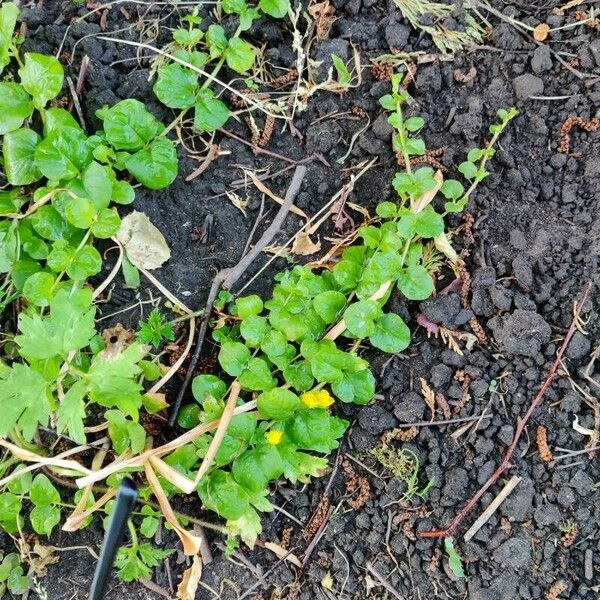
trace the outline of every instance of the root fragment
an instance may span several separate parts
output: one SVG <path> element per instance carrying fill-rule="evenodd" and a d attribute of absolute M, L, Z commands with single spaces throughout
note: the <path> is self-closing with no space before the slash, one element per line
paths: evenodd
<path fill-rule="evenodd" d="M 477 74 L 477 70 L 475 66 L 471 66 L 471 68 L 466 72 L 459 69 L 454 70 L 453 75 L 455 80 L 461 83 L 467 83 L 471 82 L 475 78 Z"/>

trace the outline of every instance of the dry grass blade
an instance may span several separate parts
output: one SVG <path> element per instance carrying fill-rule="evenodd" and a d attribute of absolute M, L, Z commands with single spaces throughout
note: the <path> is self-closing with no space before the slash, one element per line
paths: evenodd
<path fill-rule="evenodd" d="M 149 461 L 144 464 L 146 477 L 149 485 L 160 506 L 163 516 L 177 534 L 182 542 L 184 553 L 189 556 L 194 556 L 199 553 L 201 545 L 201 539 L 186 530 L 180 525 L 164 491 Z"/>
<path fill-rule="evenodd" d="M 182 579 L 177 588 L 177 593 L 176 598 L 179 600 L 194 600 L 196 597 L 196 593 L 202 573 L 202 561 L 199 555 L 195 555 L 193 558 L 191 567 L 185 570 L 182 576 Z"/>
<path fill-rule="evenodd" d="M 62 528 L 63 531 L 73 532 L 79 529 L 82 525 L 85 519 L 103 506 L 116 495 L 118 489 L 111 489 L 106 492 L 91 506 L 86 510 L 77 514 L 73 513 L 67 518 Z"/>
<path fill-rule="evenodd" d="M 273 542 L 265 542 L 264 547 L 272 552 L 276 555 L 278 559 L 287 561 L 293 564 L 299 568 L 301 568 L 302 564 L 298 557 L 294 554 L 290 552 L 278 544 Z"/>
<path fill-rule="evenodd" d="M 274 193 L 264 184 L 259 180 L 253 172 L 248 170 L 244 169 L 244 174 L 249 177 L 257 188 L 262 192 L 268 196 L 280 205 L 284 205 L 284 200 L 280 197 Z M 290 212 L 294 213 L 309 222 L 309 217 L 304 211 L 292 204 L 290 208 Z"/>

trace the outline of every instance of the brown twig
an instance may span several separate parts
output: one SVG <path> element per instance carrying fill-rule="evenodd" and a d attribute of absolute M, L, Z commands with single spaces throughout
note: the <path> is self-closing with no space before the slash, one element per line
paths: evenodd
<path fill-rule="evenodd" d="M 481 497 L 502 475 L 511 465 L 510 461 L 525 428 L 535 410 L 539 405 L 554 379 L 563 356 L 570 341 L 577 328 L 580 313 L 590 295 L 593 283 L 589 282 L 586 286 L 579 302 L 577 303 L 572 321 L 554 361 L 546 378 L 540 389 L 523 417 L 518 419 L 513 439 L 500 464 L 488 479 L 470 499 L 446 528 L 442 530 L 421 531 L 420 536 L 426 538 L 451 537 Z"/>
<path fill-rule="evenodd" d="M 169 421 L 169 426 L 173 426 L 175 422 L 182 402 L 193 375 L 201 353 L 208 326 L 208 322 L 212 313 L 212 306 L 221 288 L 230 289 L 243 274 L 260 253 L 272 240 L 281 227 L 299 191 L 307 169 L 302 165 L 297 165 L 292 180 L 285 196 L 284 201 L 272 222 L 251 250 L 244 255 L 234 267 L 220 270 L 213 280 L 206 302 L 205 309 L 199 329 L 194 352 L 190 360 L 186 375 L 173 405 Z"/>

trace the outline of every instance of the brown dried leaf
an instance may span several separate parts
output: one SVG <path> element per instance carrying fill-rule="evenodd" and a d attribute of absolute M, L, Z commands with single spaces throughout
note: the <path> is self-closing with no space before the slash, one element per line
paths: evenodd
<path fill-rule="evenodd" d="M 125 328 L 121 323 L 118 323 L 113 327 L 103 330 L 101 336 L 106 345 L 105 349 L 101 351 L 100 356 L 107 360 L 115 360 L 131 342 L 134 337 L 134 332 Z"/>
<path fill-rule="evenodd" d="M 436 404 L 434 392 L 425 379 L 421 377 L 420 380 L 421 388 L 421 392 L 427 405 L 431 411 L 431 417 L 433 420 L 435 413 L 435 408 Z"/>
<path fill-rule="evenodd" d="M 536 41 L 544 41 L 548 36 L 550 29 L 549 25 L 546 23 L 540 23 L 535 27 L 533 32 L 533 36 Z"/>
<path fill-rule="evenodd" d="M 315 19 L 316 27 L 316 34 L 317 40 L 322 40 L 328 37 L 331 27 L 337 19 L 335 15 L 335 7 L 331 6 L 329 0 L 325 0 L 325 1 L 317 3 L 309 7 L 308 10 L 309 14 Z"/>
<path fill-rule="evenodd" d="M 195 555 L 193 558 L 191 567 L 187 569 L 183 572 L 182 579 L 177 588 L 177 593 L 176 598 L 179 600 L 194 600 L 196 596 L 196 593 L 202 573 L 202 561 L 199 555 Z"/>
<path fill-rule="evenodd" d="M 303 231 L 298 234 L 295 239 L 291 249 L 291 253 L 297 255 L 306 256 L 311 255 L 317 252 L 321 249 L 321 241 L 313 242 L 307 232 Z"/>
<path fill-rule="evenodd" d="M 291 563 L 300 568 L 302 567 L 302 563 L 295 554 L 289 552 L 284 548 L 278 544 L 274 542 L 265 542 L 264 545 L 265 548 L 271 551 L 276 555 L 278 559 L 287 561 Z"/>
<path fill-rule="evenodd" d="M 134 211 L 122 220 L 120 229 L 116 236 L 117 240 L 122 244 L 129 260 L 134 266 L 148 270 L 156 269 L 163 265 L 170 257 L 170 250 L 163 235 L 151 222 L 146 214 L 138 211 Z"/>

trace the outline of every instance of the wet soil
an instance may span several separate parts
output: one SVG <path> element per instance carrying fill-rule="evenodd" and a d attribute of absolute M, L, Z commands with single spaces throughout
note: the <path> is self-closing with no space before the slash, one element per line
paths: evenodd
<path fill-rule="evenodd" d="M 489 163 L 491 174 L 471 200 L 467 218 L 452 219 L 457 250 L 463 250 L 473 285 L 465 308 L 455 292 L 439 296 L 420 306 L 393 300 L 392 307 L 408 321 L 415 341 L 403 356 L 369 355 L 379 382 L 377 399 L 369 406 L 339 409 L 353 424 L 338 454 L 340 463 L 347 454 L 357 476 L 367 479 L 371 491 L 363 507 L 352 508 L 345 469 L 338 468 L 328 495 L 333 511 L 304 570 L 279 561 L 269 550 L 244 548 L 231 560 L 224 559 L 219 537 L 213 538 L 214 561 L 205 566 L 197 598 L 312 599 L 461 598 L 497 600 L 545 598 L 553 583 L 564 580 L 563 599 L 595 599 L 600 581 L 598 458 L 583 454 L 549 463 L 541 461 L 535 441 L 537 426 L 545 426 L 549 448 L 583 449 L 588 438 L 572 426 L 575 418 L 584 429 L 599 427 L 589 403 L 598 402 L 600 363 L 584 372 L 599 341 L 598 296 L 594 292 L 586 310 L 585 333 L 575 333 L 559 376 L 518 444 L 508 476 L 484 495 L 454 539 L 469 579 L 459 581 L 448 566 L 441 541 L 419 538 L 420 532 L 445 525 L 490 475 L 512 439 L 516 424 L 542 383 L 573 315 L 573 304 L 589 279 L 597 286 L 600 249 L 600 134 L 572 129 L 570 155 L 558 152 L 560 126 L 570 115 L 589 119 L 600 114 L 600 34 L 586 25 L 559 30 L 541 45 L 516 30 L 507 17 L 533 26 L 546 21 L 554 28 L 574 21 L 572 10 L 561 16 L 552 13 L 559 1 L 502 3 L 491 3 L 505 18 L 486 13 L 491 29 L 484 46 L 441 61 L 438 54 L 415 65 L 411 110 L 427 119 L 424 135 L 428 148 L 443 150 L 438 159 L 452 175 L 470 147 L 482 144 L 497 109 L 515 105 L 522 111 L 503 136 L 496 157 Z M 251 185 L 237 191 L 248 203 L 246 216 L 224 194 L 242 175 L 241 166 L 273 173 L 291 164 L 268 156 L 255 156 L 249 147 L 218 135 L 221 155 L 199 179 L 184 180 L 199 165 L 181 149 L 181 176 L 165 192 L 139 192 L 133 208 L 146 212 L 168 239 L 173 256 L 156 276 L 191 307 L 202 307 L 215 270 L 237 263 L 259 210 L 260 195 Z M 296 161 L 319 153 L 311 162 L 296 204 L 312 215 L 347 181 L 348 170 L 375 156 L 379 161 L 358 182 L 348 201 L 370 208 L 388 196 L 395 167 L 388 126 L 376 100 L 389 89 L 365 68 L 360 86 L 341 96 L 322 92 L 293 121 L 301 138 L 277 131 L 266 148 Z M 61 43 L 75 79 L 84 54 L 92 59 L 82 102 L 87 124 L 93 128 L 95 108 L 131 95 L 147 102 L 167 122 L 174 116 L 153 99 L 148 78 L 149 61 L 128 48 L 96 39 L 102 28 L 124 39 L 150 39 L 155 46 L 167 41 L 174 8 L 123 3 L 92 13 L 69 2 L 32 2 L 22 12 L 29 31 L 26 47 L 54 53 Z M 370 58 L 395 50 L 437 54 L 428 37 L 408 26 L 391 0 L 332 0 L 338 18 L 326 40 L 312 44 L 312 58 L 327 61 L 332 52 L 347 58 L 355 45 L 365 66 Z M 419 377 L 446 398 L 453 418 L 492 414 L 461 433 L 462 424 L 420 427 L 411 441 L 391 443 L 414 452 L 421 465 L 420 485 L 433 481 L 429 493 L 408 503 L 402 500 L 407 485 L 369 454 L 387 430 L 431 417 L 420 391 Z M 86 550 L 67 551 L 42 582 L 50 599 L 84 598 L 95 564 Z M 273 502 L 305 524 L 319 503 L 328 477 L 301 488 L 283 484 L 274 489 Z M 284 23 L 262 23 L 249 33 L 256 44 L 268 44 L 267 56 L 275 71 L 293 67 L 290 28 Z M 453 332 L 472 332 L 469 320 L 475 317 L 489 340 L 459 354 L 416 324 L 418 311 Z M 290 549 L 301 558 L 308 544 L 302 527 L 279 510 L 265 517 L 262 540 L 280 542 L 283 530 L 292 527 Z M 522 479 L 500 508 L 468 543 L 463 540 L 465 531 L 513 473 Z M 134 306 L 118 318 L 132 326 L 140 319 L 139 303 L 155 290 L 128 291 L 118 282 L 105 313 Z M 88 545 L 97 549 L 102 533 L 95 525 L 79 535 L 58 534 L 51 542 L 57 546 Z M 160 598 L 143 586 L 113 583 L 107 598 Z M 170 558 L 171 582 L 164 566 L 156 570 L 154 580 L 164 589 L 172 588 L 185 565 L 181 554 Z M 282 195 L 292 175 L 290 170 L 267 181 L 273 190 Z M 284 241 L 300 226 L 300 220 L 290 215 L 277 241 Z M 266 271 L 249 288 L 268 293 L 273 270 Z M 561 536 L 572 526 L 578 527 L 574 543 L 566 548 Z M 197 233 L 208 219 L 212 221 L 208 241 L 200 244 Z M 249 140 L 247 126 L 231 121 L 228 129 Z M 475 77 L 464 84 L 454 73 L 475 69 Z M 266 226 L 277 209 L 267 201 Z M 202 150 L 201 141 L 190 136 L 185 143 Z M 436 284 L 440 290 L 451 281 L 446 273 Z M 185 510 L 199 515 L 200 504 L 190 503 Z M 246 280 L 266 261 L 263 257 L 246 275 Z M 163 542 L 174 547 L 177 542 L 165 532 Z M 279 259 L 273 268 L 284 269 L 287 263 Z M 347 211 L 360 224 L 360 213 Z M 329 223 L 320 235 L 332 233 Z"/>

